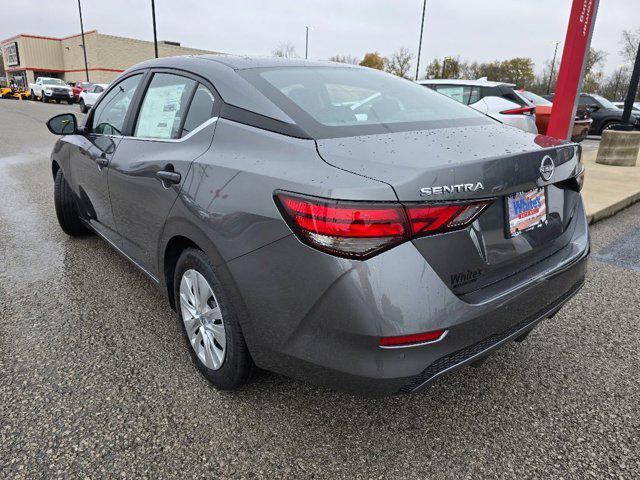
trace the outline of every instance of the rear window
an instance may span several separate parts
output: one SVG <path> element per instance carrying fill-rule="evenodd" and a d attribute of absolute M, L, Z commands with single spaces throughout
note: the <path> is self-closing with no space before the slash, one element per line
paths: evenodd
<path fill-rule="evenodd" d="M 324 138 L 425 129 L 449 126 L 477 125 L 491 123 L 486 117 L 472 109 L 413 82 L 371 69 L 335 67 L 278 67 L 261 69 L 250 69 L 238 72 L 291 117 L 297 124 L 316 138 Z"/>

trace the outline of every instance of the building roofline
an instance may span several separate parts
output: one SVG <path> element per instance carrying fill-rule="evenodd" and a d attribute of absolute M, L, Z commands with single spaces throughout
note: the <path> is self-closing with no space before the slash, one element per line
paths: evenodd
<path fill-rule="evenodd" d="M 45 40 L 57 41 L 61 41 L 69 39 L 76 37 L 81 37 L 82 33 L 75 34 L 63 37 L 52 37 L 21 33 L 0 41 L 0 43 L 4 43 L 20 38 L 31 38 Z M 84 36 L 91 34 L 98 33 L 98 29 L 95 29 L 84 32 Z"/>

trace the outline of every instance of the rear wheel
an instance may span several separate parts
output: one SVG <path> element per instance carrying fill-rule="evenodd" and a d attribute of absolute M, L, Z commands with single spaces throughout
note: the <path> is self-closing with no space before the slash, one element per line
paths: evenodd
<path fill-rule="evenodd" d="M 224 288 L 211 263 L 203 252 L 192 247 L 184 251 L 178 260 L 174 274 L 174 297 L 183 331 L 192 359 L 201 373 L 217 388 L 223 390 L 237 389 L 248 381 L 254 369 L 254 365 L 245 342 L 236 311 L 226 295 Z"/>
<path fill-rule="evenodd" d="M 81 222 L 76 202 L 75 201 L 71 189 L 67 183 L 61 170 L 59 169 L 56 174 L 54 189 L 54 201 L 56 213 L 60 227 L 67 234 L 71 236 L 80 236 L 89 234 L 90 230 Z"/>

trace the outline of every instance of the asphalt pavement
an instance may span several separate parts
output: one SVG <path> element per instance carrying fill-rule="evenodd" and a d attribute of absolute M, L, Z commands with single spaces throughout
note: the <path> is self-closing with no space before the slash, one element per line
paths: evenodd
<path fill-rule="evenodd" d="M 53 184 L 48 157 L 55 140 L 43 123 L 48 116 L 78 107 L 0 100 L 0 303 L 0 478 L 196 478 L 638 478 L 640 467 L 640 233 L 640 204 L 592 226 L 593 255 L 585 288 L 553 319 L 543 322 L 524 342 L 501 349 L 479 368 L 468 367 L 435 383 L 421 394 L 372 399 L 334 392 L 264 372 L 240 392 L 224 393 L 212 389 L 191 364 L 175 315 L 145 276 L 96 237 L 70 239 L 58 228 L 53 205 Z"/>

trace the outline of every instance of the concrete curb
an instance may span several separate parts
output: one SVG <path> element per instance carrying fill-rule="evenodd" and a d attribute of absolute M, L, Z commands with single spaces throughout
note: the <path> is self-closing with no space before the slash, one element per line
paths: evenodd
<path fill-rule="evenodd" d="M 620 211 L 640 201 L 640 192 L 635 194 L 627 197 L 611 205 L 597 211 L 591 214 L 587 215 L 588 223 L 592 224 L 604 219 L 608 218 L 614 215 Z"/>

